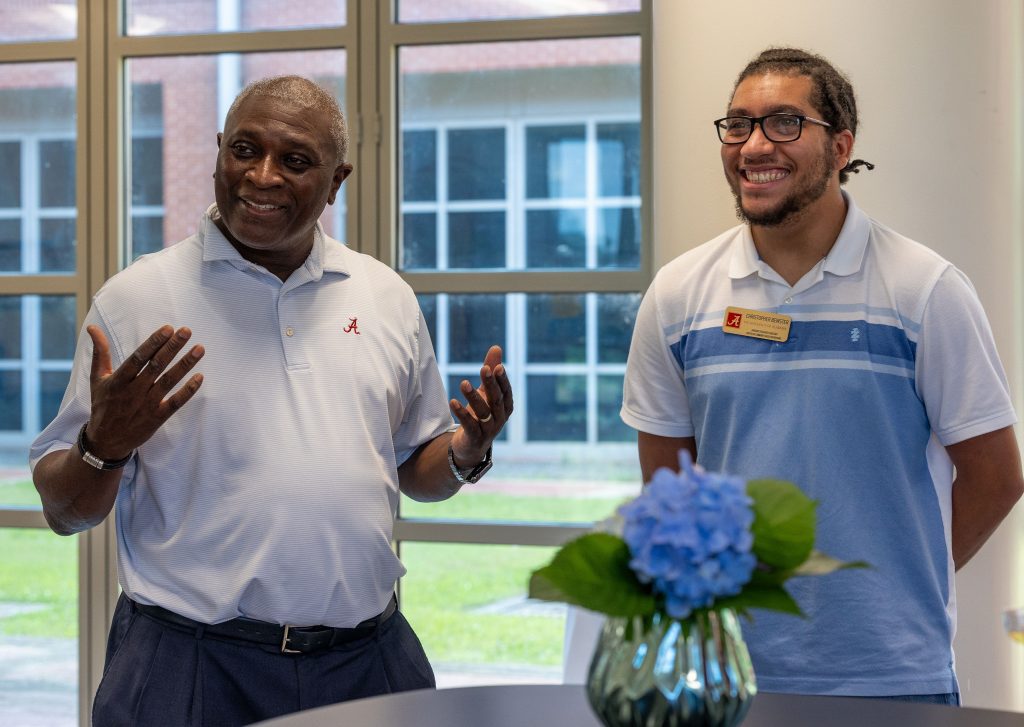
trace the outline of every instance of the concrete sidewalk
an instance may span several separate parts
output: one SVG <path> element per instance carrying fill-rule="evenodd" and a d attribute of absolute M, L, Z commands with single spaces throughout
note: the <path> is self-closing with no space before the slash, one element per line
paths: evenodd
<path fill-rule="evenodd" d="M 10 636 L 0 637 L 0 723 L 6 727 L 78 727 L 78 697 L 77 688 L 78 664 L 77 641 L 73 639 L 57 639 Z"/>

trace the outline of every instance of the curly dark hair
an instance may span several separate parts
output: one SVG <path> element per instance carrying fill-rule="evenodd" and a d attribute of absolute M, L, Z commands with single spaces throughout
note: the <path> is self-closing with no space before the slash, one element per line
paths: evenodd
<path fill-rule="evenodd" d="M 822 114 L 822 119 L 831 125 L 830 132 L 834 134 L 847 129 L 856 137 L 858 118 L 855 95 L 849 79 L 825 58 L 801 49 L 772 47 L 765 50 L 747 64 L 739 75 L 733 88 L 733 95 L 741 82 L 750 76 L 774 72 L 789 75 L 800 75 L 809 77 L 814 85 L 810 101 Z M 850 173 L 857 173 L 862 165 L 872 170 L 875 165 L 860 159 L 849 162 L 840 172 L 839 180 L 842 185 L 848 181 Z"/>

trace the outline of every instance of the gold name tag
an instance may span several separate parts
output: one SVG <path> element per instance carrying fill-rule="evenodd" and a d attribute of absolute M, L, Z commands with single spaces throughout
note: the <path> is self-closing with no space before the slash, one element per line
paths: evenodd
<path fill-rule="evenodd" d="M 786 315 L 729 306 L 726 310 L 722 330 L 726 333 L 779 342 L 784 342 L 788 339 L 792 318 Z"/>

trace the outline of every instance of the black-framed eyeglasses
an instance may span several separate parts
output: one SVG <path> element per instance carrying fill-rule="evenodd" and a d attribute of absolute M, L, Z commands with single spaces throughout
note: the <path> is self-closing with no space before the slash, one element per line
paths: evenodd
<path fill-rule="evenodd" d="M 771 142 L 792 142 L 800 138 L 803 123 L 807 122 L 825 127 L 831 127 L 829 123 L 803 115 L 796 114 L 776 113 L 760 117 L 732 116 L 723 117 L 714 121 L 720 141 L 724 144 L 740 144 L 746 142 L 752 134 L 755 125 L 760 125 L 764 136 Z"/>

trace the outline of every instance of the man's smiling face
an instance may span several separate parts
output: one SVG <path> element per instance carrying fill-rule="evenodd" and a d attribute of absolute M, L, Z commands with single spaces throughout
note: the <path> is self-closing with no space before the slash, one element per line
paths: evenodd
<path fill-rule="evenodd" d="M 311 248 L 315 224 L 326 205 L 333 202 L 341 183 L 352 168 L 337 159 L 326 115 L 312 108 L 302 108 L 270 96 L 253 96 L 242 103 L 226 122 L 225 130 L 218 138 L 219 151 L 215 176 L 215 196 L 223 227 L 232 243 L 263 257 L 289 259 Z"/>
<path fill-rule="evenodd" d="M 832 185 L 838 187 L 837 155 L 833 138 L 825 127 L 805 122 L 799 139 L 789 142 L 772 142 L 765 137 L 761 126 L 755 126 L 749 139 L 741 144 L 722 144 L 721 151 L 724 173 L 736 199 L 737 211 L 741 218 L 752 225 L 776 226 L 800 217 L 813 206 Z M 820 112 L 811 105 L 812 80 L 809 76 L 766 73 L 743 78 L 736 89 L 727 115 L 757 117 L 775 113 L 790 113 L 822 119 Z"/>

